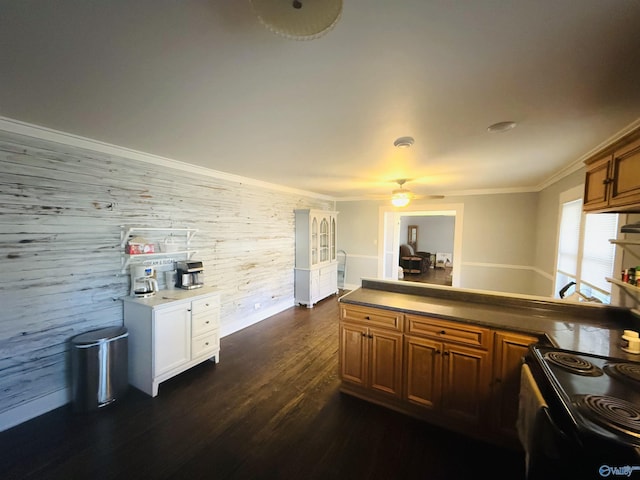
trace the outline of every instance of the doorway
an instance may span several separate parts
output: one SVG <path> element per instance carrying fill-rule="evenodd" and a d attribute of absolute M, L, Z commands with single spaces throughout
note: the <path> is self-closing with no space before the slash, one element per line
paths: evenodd
<path fill-rule="evenodd" d="M 378 278 L 393 280 L 399 280 L 399 252 L 401 233 L 401 226 L 403 222 L 403 217 L 441 216 L 454 217 L 453 248 L 452 256 L 451 281 L 451 286 L 460 288 L 461 282 L 460 276 L 462 260 L 462 240 L 463 204 L 444 204 L 424 205 L 414 204 L 399 211 L 395 208 L 386 206 L 379 208 L 378 257 Z"/>

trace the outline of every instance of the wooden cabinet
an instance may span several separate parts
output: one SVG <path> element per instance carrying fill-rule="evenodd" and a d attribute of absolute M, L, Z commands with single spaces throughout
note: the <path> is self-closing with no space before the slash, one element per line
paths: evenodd
<path fill-rule="evenodd" d="M 363 307 L 349 306 L 341 306 L 340 336 L 340 355 L 339 360 L 341 377 L 343 381 L 369 391 L 386 396 L 400 398 L 402 390 L 402 314 L 388 311 Z"/>
<path fill-rule="evenodd" d="M 491 411 L 492 427 L 498 436 L 508 441 L 518 442 L 516 423 L 518 412 L 518 404 L 522 361 L 527 351 L 529 345 L 538 342 L 538 338 L 523 334 L 501 331 L 495 331 Z"/>
<path fill-rule="evenodd" d="M 440 412 L 449 421 L 479 427 L 486 418 L 491 378 L 491 335 L 489 329 L 455 322 L 450 322 L 424 316 L 406 315 L 405 360 L 405 397 L 407 401 Z"/>
<path fill-rule="evenodd" d="M 451 321 L 424 315 L 410 314 L 388 309 L 340 303 L 340 324 L 339 369 L 342 382 L 341 391 L 388 407 L 448 428 L 508 447 L 521 448 L 515 426 L 518 411 L 521 363 L 529 345 L 539 340 L 536 336 L 493 329 L 460 321 Z"/>
<path fill-rule="evenodd" d="M 294 286 L 296 303 L 310 308 L 320 300 L 338 292 L 337 277 L 338 268 L 337 255 L 337 212 L 308 209 L 295 210 L 295 282 Z"/>
<path fill-rule="evenodd" d="M 210 358 L 218 364 L 220 352 L 219 319 L 220 300 L 218 294 L 208 294 L 192 299 L 185 299 L 162 303 L 154 303 L 155 299 L 126 299 L 124 303 L 124 323 L 128 330 L 129 382 L 135 387 L 152 396 L 158 395 L 158 384 Z"/>
<path fill-rule="evenodd" d="M 587 212 L 640 212 L 640 131 L 636 131 L 617 142 L 585 162 L 587 166 L 585 179 L 584 202 L 583 209 Z"/>

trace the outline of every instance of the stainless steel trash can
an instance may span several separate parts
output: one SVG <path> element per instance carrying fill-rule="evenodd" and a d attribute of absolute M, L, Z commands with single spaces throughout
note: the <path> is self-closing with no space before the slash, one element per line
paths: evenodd
<path fill-rule="evenodd" d="M 76 336 L 71 339 L 72 348 L 71 355 L 72 379 L 72 399 L 73 409 L 78 412 L 84 412 L 93 411 L 111 404 L 124 395 L 128 388 L 128 332 L 125 326 L 119 326 L 90 331 Z"/>

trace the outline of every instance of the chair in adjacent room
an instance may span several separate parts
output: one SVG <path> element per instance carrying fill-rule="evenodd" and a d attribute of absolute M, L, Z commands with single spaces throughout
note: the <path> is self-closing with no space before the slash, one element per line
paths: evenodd
<path fill-rule="evenodd" d="M 399 261 L 400 265 L 403 269 L 404 274 L 418 274 L 425 273 L 429 267 L 431 254 L 427 252 L 416 252 L 409 244 L 402 244 L 400 247 L 400 252 Z"/>

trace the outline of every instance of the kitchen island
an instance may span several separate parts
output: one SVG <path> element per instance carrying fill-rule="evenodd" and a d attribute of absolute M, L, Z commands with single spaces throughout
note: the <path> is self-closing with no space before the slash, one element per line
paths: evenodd
<path fill-rule="evenodd" d="M 638 329 L 639 320 L 627 309 L 597 304 L 582 304 L 530 296 L 519 296 L 412 283 L 363 279 L 361 287 L 339 298 L 340 306 L 340 368 L 342 392 L 427 420 L 433 423 L 503 445 L 519 448 L 515 426 L 517 415 L 521 363 L 529 345 L 535 343 L 549 344 L 560 348 L 638 361 L 640 356 L 629 354 L 621 349 L 621 336 L 624 329 Z"/>

